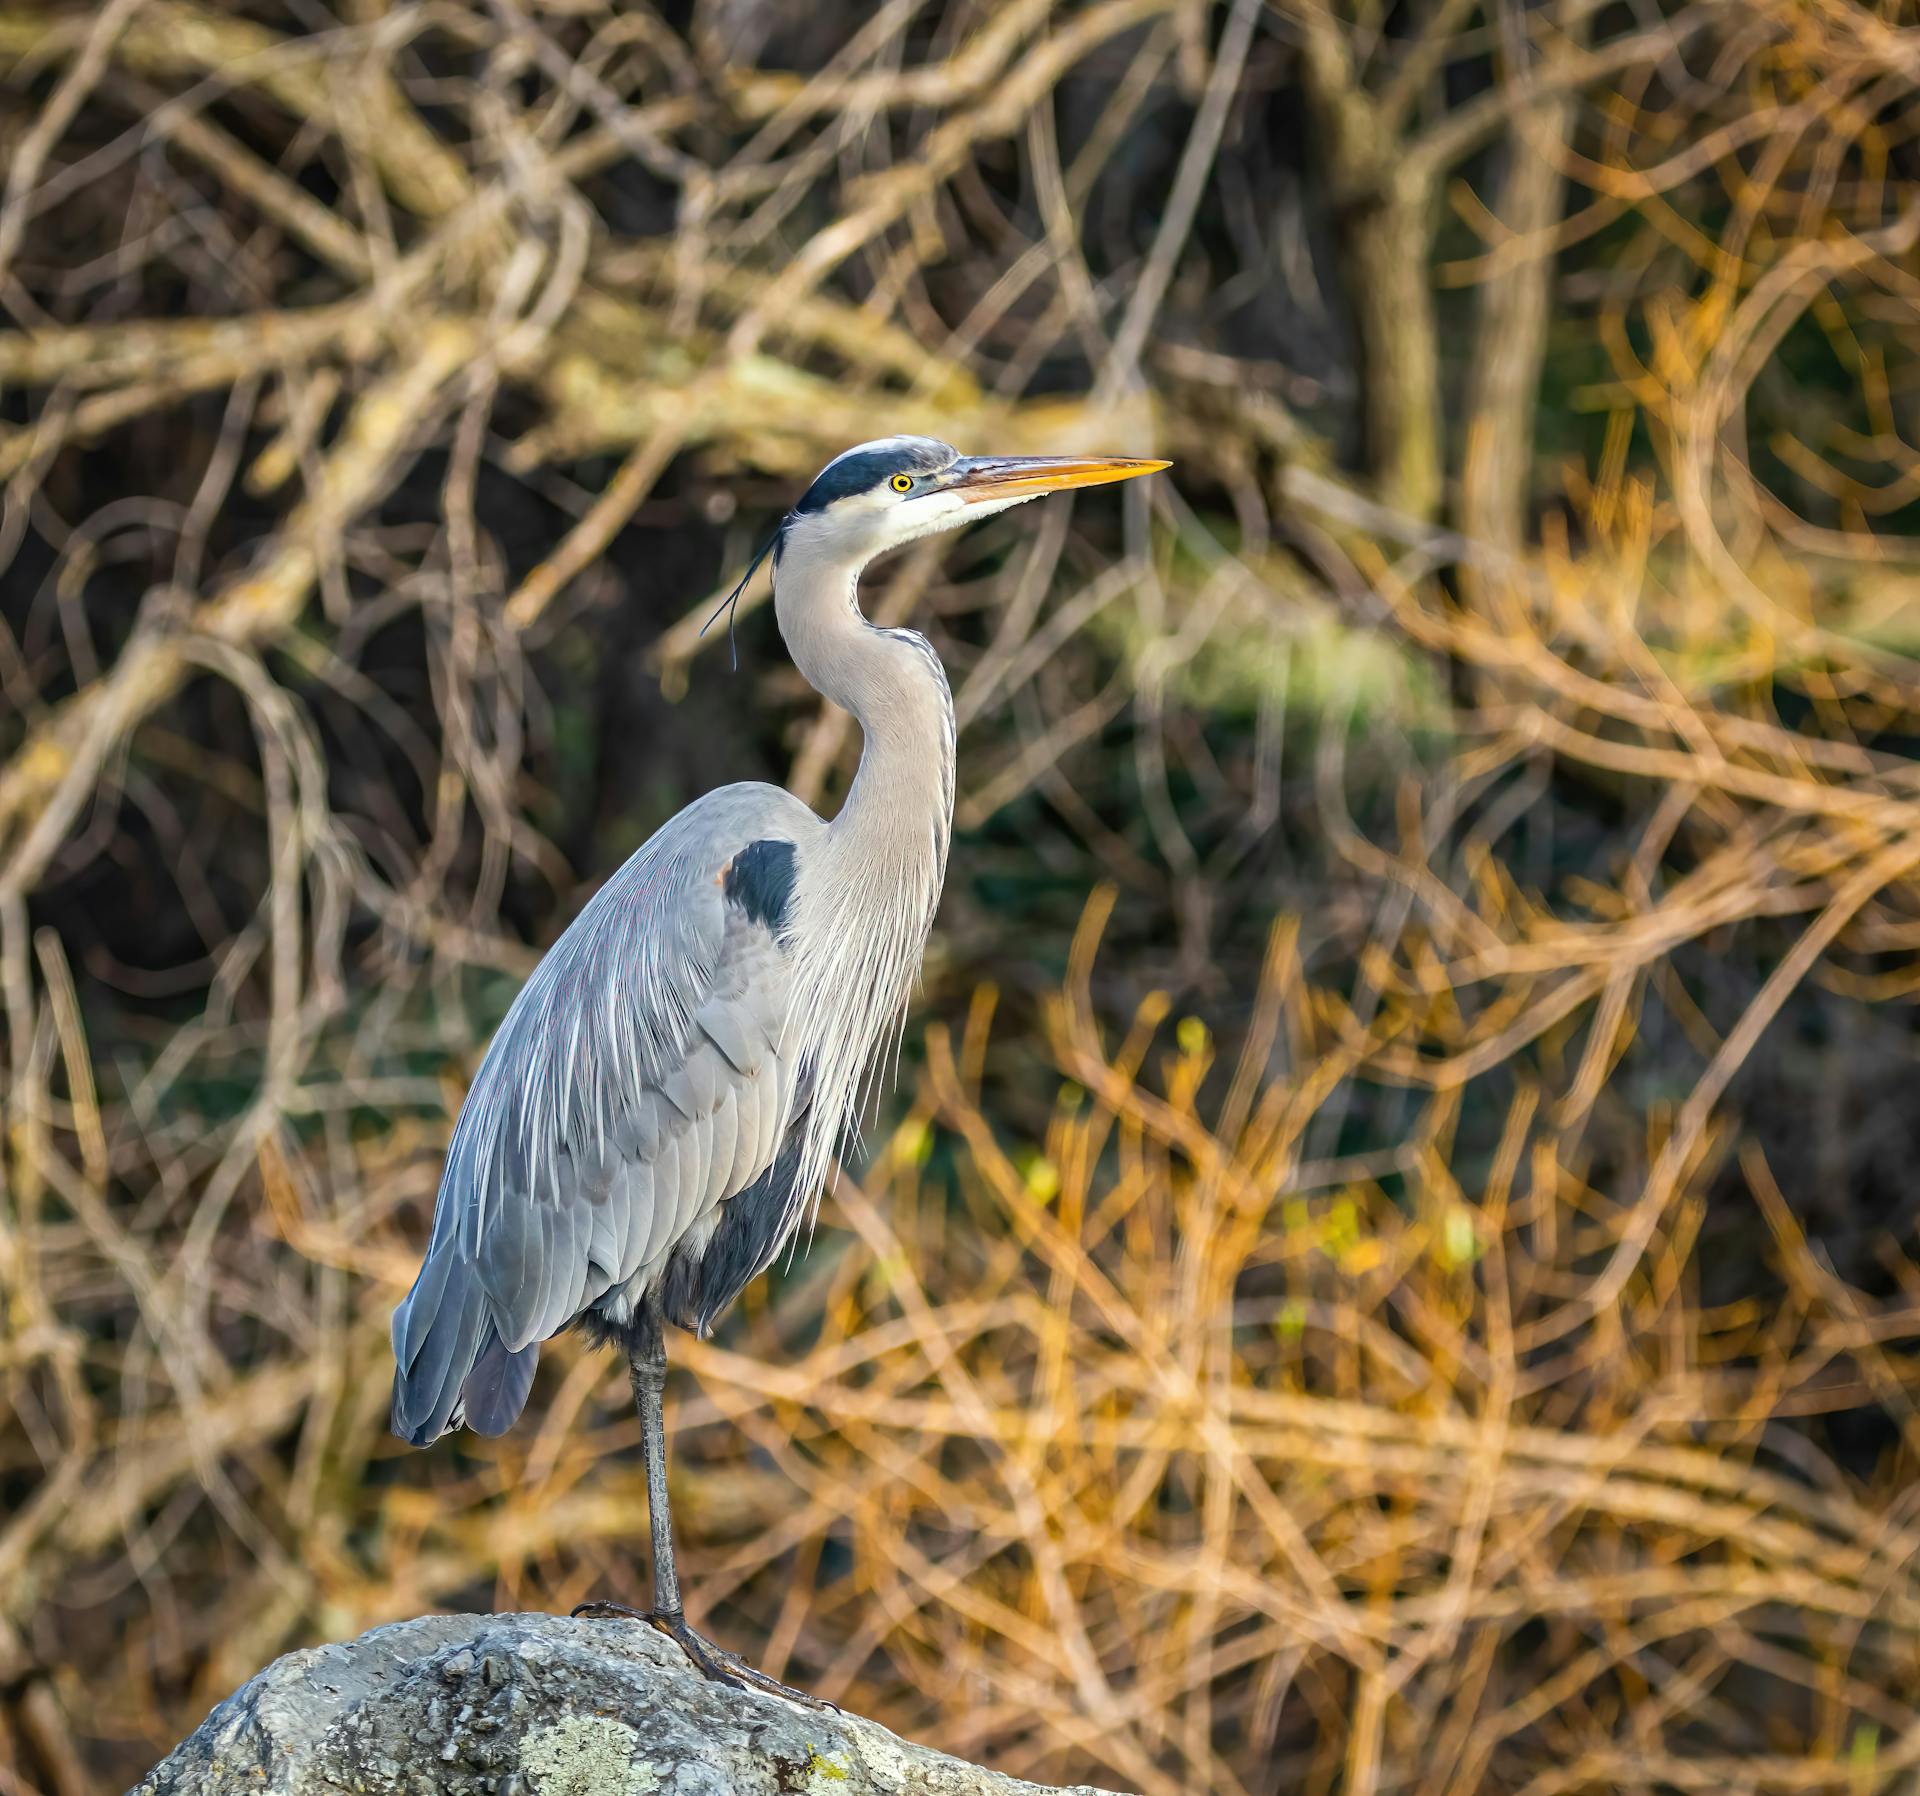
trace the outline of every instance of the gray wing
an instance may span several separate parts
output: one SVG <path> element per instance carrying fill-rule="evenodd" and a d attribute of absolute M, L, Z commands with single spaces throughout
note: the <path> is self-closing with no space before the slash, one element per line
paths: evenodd
<path fill-rule="evenodd" d="M 806 806 L 775 787 L 722 787 L 679 813 L 616 872 L 539 964 L 496 1033 L 454 1128 L 423 1269 L 393 1316 L 395 1432 L 420 1445 L 462 1422 L 488 1434 L 503 1431 L 523 1407 L 539 1344 L 603 1298 L 657 1278 L 675 1243 L 772 1166 L 796 1107 L 796 1072 L 777 1051 L 789 978 L 779 927 L 797 857 L 824 826 Z"/>

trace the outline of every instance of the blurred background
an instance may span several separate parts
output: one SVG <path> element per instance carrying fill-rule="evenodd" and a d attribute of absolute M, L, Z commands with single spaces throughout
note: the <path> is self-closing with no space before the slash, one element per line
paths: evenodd
<path fill-rule="evenodd" d="M 116 0 L 51 8 L 0 4 L 0 1372 L 0 1793 L 87 1796 L 118 1790 L 273 1655 L 435 1608 L 550 1608 L 645 1591 L 644 1484 L 622 1369 L 561 1342 L 516 1433 L 411 1453 L 387 1436 L 388 1313 L 418 1264 L 449 1125 L 490 1031 L 536 957 L 628 850 L 709 784 L 762 777 L 831 809 L 856 763 L 858 734 L 799 681 L 752 586 L 735 642 L 698 626 L 814 468 L 854 441 L 913 430 L 981 451 L 1158 453 L 1171 475 L 919 544 L 866 581 L 869 615 L 926 630 L 951 671 L 962 737 L 953 868 L 899 1078 L 808 1249 L 753 1291 L 713 1342 L 673 1341 L 674 1498 L 695 1619 L 781 1676 L 1006 1772 L 1153 1792 L 1891 1792 L 1920 1776 L 1920 1054 L 1920 39 L 1897 0 L 660 0 Z"/>

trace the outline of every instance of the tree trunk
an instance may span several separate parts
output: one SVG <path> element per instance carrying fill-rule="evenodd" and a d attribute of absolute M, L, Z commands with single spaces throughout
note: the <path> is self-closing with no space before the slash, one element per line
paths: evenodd
<path fill-rule="evenodd" d="M 1379 186 L 1350 201 L 1343 225 L 1345 259 L 1361 350 L 1367 464 L 1378 499 L 1415 519 L 1432 519 L 1440 511 L 1443 477 L 1436 333 L 1429 263 L 1431 246 L 1430 185 L 1423 172 L 1409 169 L 1382 174 Z"/>
<path fill-rule="evenodd" d="M 902 1741 L 871 1720 L 707 1682 L 676 1648 L 644 1622 L 523 1615 L 435 1616 L 375 1629 L 352 1642 L 288 1653 L 250 1680 L 136 1786 L 132 1796 L 606 1796 L 672 1791 L 729 1796 L 877 1796 L 910 1790 L 929 1796 L 1035 1796 L 1041 1788 Z M 1103 1796 L 1082 1785 L 1071 1796 Z"/>
<path fill-rule="evenodd" d="M 1461 523 L 1466 534 L 1512 552 L 1524 538 L 1533 466 L 1534 424 L 1547 347 L 1555 257 L 1535 252 L 1489 277 L 1483 286 L 1467 399 L 1468 432 L 1461 486 Z M 1560 219 L 1565 184 L 1559 158 L 1575 117 L 1576 94 L 1569 90 L 1518 115 L 1511 125 L 1507 164 L 1490 209 L 1515 239 L 1541 239 Z M 1585 44 L 1585 17 L 1557 20 L 1575 49 Z M 1508 47 L 1515 68 L 1525 69 L 1523 43 Z M 1517 39 L 1518 27 L 1511 12 L 1502 16 Z"/>
<path fill-rule="evenodd" d="M 1391 508 L 1423 521 L 1438 515 L 1443 489 L 1436 327 L 1431 281 L 1433 173 L 1423 159 L 1410 155 L 1393 121 L 1362 85 L 1345 32 L 1323 4 L 1305 16 L 1301 69 L 1322 137 L 1346 299 L 1352 310 L 1359 355 L 1365 463 L 1375 497 Z"/>

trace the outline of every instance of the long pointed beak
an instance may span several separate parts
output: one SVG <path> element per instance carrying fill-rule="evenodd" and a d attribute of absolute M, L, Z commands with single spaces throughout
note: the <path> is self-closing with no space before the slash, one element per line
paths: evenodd
<path fill-rule="evenodd" d="M 948 487 L 970 502 L 982 502 L 1117 482 L 1156 472 L 1172 465 L 1166 460 L 1119 457 L 1073 456 L 1028 457 L 967 457 L 955 464 Z"/>

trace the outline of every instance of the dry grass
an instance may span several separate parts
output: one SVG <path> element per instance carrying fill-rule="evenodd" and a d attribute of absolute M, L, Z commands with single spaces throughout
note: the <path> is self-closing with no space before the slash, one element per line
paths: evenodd
<path fill-rule="evenodd" d="M 711 701 L 703 585 L 743 558 L 757 513 L 833 450 L 884 427 L 1009 448 L 1110 447 L 1174 455 L 1179 478 L 1114 513 L 1037 512 L 883 572 L 869 608 L 927 626 L 952 670 L 963 734 L 957 874 L 903 1098 L 806 1253 L 711 1343 L 677 1342 L 675 1484 L 695 1602 L 774 1671 L 1005 1770 L 1155 1791 L 1900 1791 L 1920 1777 L 1920 1268 L 1911 1188 L 1920 782 L 1913 40 L 1867 7 L 1783 0 L 1613 13 L 1580 5 L 896 4 L 818 30 L 750 7 L 407 6 L 0 8 L 10 124 L 0 205 L 0 695 L 0 1299 L 0 1793 L 85 1796 L 125 1780 L 273 1653 L 444 1603 L 557 1606 L 638 1586 L 644 1496 L 622 1378 L 565 1342 L 518 1433 L 413 1456 L 386 1437 L 387 1313 L 412 1274 L 457 1097 L 511 984 L 626 839 L 730 761 L 832 802 L 858 744 L 763 652 L 753 701 Z M 977 889 L 1010 867 L 1055 883 L 1029 904 Z M 1048 904 L 1094 890 L 1055 962 Z M 639 655 L 680 713 L 640 705 Z"/>

